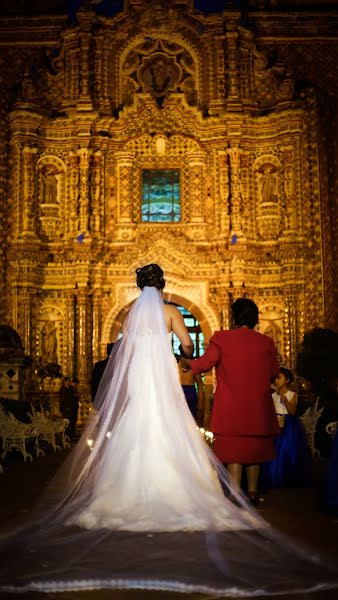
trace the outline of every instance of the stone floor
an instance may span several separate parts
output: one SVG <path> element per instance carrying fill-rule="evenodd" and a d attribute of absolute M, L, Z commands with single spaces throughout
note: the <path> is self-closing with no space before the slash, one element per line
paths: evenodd
<path fill-rule="evenodd" d="M 338 518 L 328 516 L 317 511 L 315 503 L 315 490 L 286 490 L 270 492 L 260 504 L 259 510 L 266 519 L 272 524 L 295 539 L 322 552 L 326 556 L 338 563 Z M 21 458 L 14 455 L 10 457 L 0 478 L 1 496 L 0 528 L 3 532 L 13 525 L 25 520 L 34 502 L 45 485 L 55 472 L 66 456 L 66 452 L 57 454 L 47 454 L 30 464 L 24 464 Z M 128 592 L 102 591 L 96 592 L 67 593 L 43 595 L 38 594 L 19 596 L 24 600 L 38 600 L 44 598 L 60 600 L 179 600 L 181 595 L 171 593 L 147 592 Z M 319 594 L 296 596 L 301 600 L 338 600 L 338 590 Z M 323 465 L 317 465 L 316 470 L 317 480 L 321 475 Z M 279 596 L 282 600 L 287 600 L 287 596 Z M 13 600 L 13 596 L 8 596 L 8 600 Z M 188 596 L 188 600 L 192 600 L 192 596 Z M 196 600 L 202 596 L 194 596 Z"/>

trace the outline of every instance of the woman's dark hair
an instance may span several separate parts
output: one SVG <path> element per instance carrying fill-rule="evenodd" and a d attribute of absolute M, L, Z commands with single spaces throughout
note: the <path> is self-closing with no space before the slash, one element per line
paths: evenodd
<path fill-rule="evenodd" d="M 162 270 L 159 265 L 155 264 L 149 264 L 137 269 L 136 271 L 137 281 L 137 285 L 141 290 L 145 287 L 154 287 L 162 291 L 165 286 L 165 281 L 163 276 L 164 274 Z"/>
<path fill-rule="evenodd" d="M 232 316 L 234 325 L 239 327 L 246 326 L 252 330 L 258 322 L 258 317 L 259 311 L 257 306 L 252 300 L 245 298 L 239 298 L 233 303 L 232 308 Z"/>
<path fill-rule="evenodd" d="M 284 375 L 287 380 L 288 383 L 291 384 L 293 382 L 294 378 L 292 371 L 286 367 L 283 366 L 279 368 L 279 372 Z"/>

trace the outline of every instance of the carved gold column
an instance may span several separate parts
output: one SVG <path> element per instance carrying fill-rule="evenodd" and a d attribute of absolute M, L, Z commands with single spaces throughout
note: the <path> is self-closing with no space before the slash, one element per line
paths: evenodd
<path fill-rule="evenodd" d="M 254 33 L 251 31 L 242 27 L 239 30 L 239 61 L 240 65 L 239 74 L 239 83 L 240 87 L 241 101 L 250 100 L 254 87 L 253 67 L 252 62 L 252 57 L 254 46 Z"/>
<path fill-rule="evenodd" d="M 224 47 L 225 39 L 223 34 L 214 36 L 214 45 L 213 49 L 214 61 L 214 68 L 215 72 L 213 96 L 210 102 L 209 109 L 210 115 L 218 115 L 224 112 L 226 91 L 225 88 L 225 64 Z"/>
<path fill-rule="evenodd" d="M 71 376 L 76 372 L 75 347 L 75 329 L 76 313 L 75 315 L 76 307 L 76 298 L 74 292 L 67 292 L 65 300 L 66 304 L 66 357 L 65 355 L 66 363 L 66 367 L 67 373 Z"/>
<path fill-rule="evenodd" d="M 242 109 L 241 103 L 240 90 L 238 60 L 237 41 L 238 36 L 237 25 L 233 24 L 230 24 L 226 32 L 226 50 L 228 69 L 228 89 L 226 106 L 228 111 L 238 111 Z"/>
<path fill-rule="evenodd" d="M 31 318 L 31 297 L 29 289 L 25 287 L 20 288 L 19 300 L 19 304 L 18 311 L 19 311 L 22 330 L 21 331 L 21 335 L 24 348 L 26 354 L 30 354 L 32 345 Z"/>
<path fill-rule="evenodd" d="M 228 155 L 227 151 L 218 151 L 219 180 L 219 196 L 221 201 L 220 212 L 220 230 L 222 235 L 228 235 L 230 228 L 229 201 L 229 172 Z"/>
<path fill-rule="evenodd" d="M 83 233 L 88 233 L 89 227 L 89 160 L 91 152 L 87 147 L 78 149 L 77 153 L 79 157 L 79 230 Z"/>
<path fill-rule="evenodd" d="M 92 111 L 92 106 L 92 102 L 90 94 L 89 81 L 89 56 L 91 36 L 87 31 L 83 31 L 79 34 L 80 40 L 81 55 L 80 72 L 80 92 L 79 99 L 77 105 L 78 110 Z"/>
<path fill-rule="evenodd" d="M 295 195 L 295 182 L 294 161 L 295 159 L 294 154 L 294 150 L 292 146 L 289 146 L 281 149 L 283 150 L 284 166 L 283 176 L 284 182 L 284 199 L 283 203 L 284 221 L 284 228 L 283 235 L 287 237 L 292 237 L 296 234 L 297 228 L 297 209 Z"/>
<path fill-rule="evenodd" d="M 21 338 L 25 353 L 26 354 L 30 354 L 33 346 L 32 331 L 32 290 L 27 282 L 28 278 L 28 269 L 27 265 L 22 265 L 20 270 L 17 268 L 17 273 L 13 282 L 13 293 L 11 311 L 11 324 L 19 334 Z"/>
<path fill-rule="evenodd" d="M 77 327 L 77 346 L 76 350 L 77 354 L 77 375 L 82 386 L 88 386 L 89 380 L 89 369 L 91 357 L 91 353 L 88 346 L 87 334 L 88 328 L 89 311 L 88 290 L 81 290 L 77 292 L 77 319 L 76 323 Z"/>
<path fill-rule="evenodd" d="M 195 153 L 187 156 L 189 169 L 190 192 L 190 196 L 189 200 L 190 204 L 190 221 L 193 223 L 204 223 L 204 187 L 205 157 L 203 153 Z"/>
<path fill-rule="evenodd" d="M 79 217 L 78 196 L 79 198 L 79 157 L 75 152 L 71 151 L 69 154 L 69 178 L 68 182 L 69 186 L 69 202 L 67 207 L 66 224 L 66 234 L 73 238 L 75 234 L 80 228 Z"/>
<path fill-rule="evenodd" d="M 242 204 L 241 189 L 240 166 L 240 161 L 241 151 L 239 145 L 234 145 L 228 149 L 228 154 L 230 158 L 230 195 L 231 229 L 232 235 L 236 235 L 238 237 L 242 237 Z"/>
<path fill-rule="evenodd" d="M 220 307 L 220 323 L 222 329 L 229 329 L 230 325 L 229 302 L 229 294 L 228 289 L 224 287 L 225 288 L 218 288 L 218 300 Z"/>
<path fill-rule="evenodd" d="M 77 103 L 79 92 L 79 72 L 80 74 L 79 61 L 80 51 L 78 45 L 78 34 L 76 30 L 68 30 L 63 34 L 64 42 L 65 66 L 65 82 L 63 104 L 65 106 L 73 106 Z"/>
<path fill-rule="evenodd" d="M 234 286 L 232 281 L 230 281 L 228 295 L 228 302 L 227 311 L 225 310 L 223 315 L 224 323 L 228 322 L 228 328 L 233 328 L 232 311 L 232 306 L 235 301 L 239 298 L 243 298 L 243 291 L 242 287 L 238 286 Z"/>
<path fill-rule="evenodd" d="M 23 175 L 22 198 L 22 235 L 31 237 L 36 235 L 36 230 L 37 208 L 35 183 L 36 173 L 36 162 L 37 148 L 25 146 L 23 150 Z"/>
<path fill-rule="evenodd" d="M 16 215 L 13 230 L 15 232 L 14 237 L 16 240 L 22 237 L 22 209 L 21 205 L 22 195 L 22 164 L 23 162 L 22 149 L 20 144 L 16 138 L 11 140 L 11 145 L 10 160 L 12 164 L 11 176 L 10 180 L 9 201 L 12 201 L 15 207 L 15 211 Z"/>
<path fill-rule="evenodd" d="M 102 68 L 103 46 L 104 41 L 102 35 L 96 35 L 94 39 L 94 85 L 95 99 L 100 101 L 102 97 Z"/>
<path fill-rule="evenodd" d="M 100 358 L 100 348 L 101 330 L 100 313 L 101 309 L 102 297 L 100 290 L 95 290 L 93 297 L 93 322 L 92 345 L 93 363 L 97 362 Z"/>
<path fill-rule="evenodd" d="M 298 309 L 298 297 L 297 290 L 293 287 L 285 288 L 285 312 L 284 323 L 285 345 L 284 343 L 286 363 L 291 367 L 289 368 L 294 369 L 296 365 L 297 353 L 297 346 L 298 314 L 297 307 Z"/>
<path fill-rule="evenodd" d="M 103 156 L 101 151 L 96 151 L 92 157 L 90 173 L 90 186 L 91 206 L 90 231 L 97 234 L 101 231 L 103 223 L 103 208 L 102 204 L 103 178 Z"/>
<path fill-rule="evenodd" d="M 90 384 L 92 361 L 92 312 L 91 297 L 87 288 L 77 292 L 77 319 L 76 323 L 77 335 L 77 346 L 76 350 L 77 358 L 77 374 L 80 384 L 80 392 L 81 408 L 79 416 L 79 422 L 85 422 L 91 409 Z"/>
<path fill-rule="evenodd" d="M 96 102 L 100 106 L 102 110 L 110 110 L 110 105 L 107 89 L 107 74 L 108 70 L 107 59 L 107 49 L 104 43 L 104 37 L 98 33 L 94 39 L 94 78 L 95 76 L 94 87 Z"/>
<path fill-rule="evenodd" d="M 134 154 L 129 152 L 119 152 L 116 154 L 117 166 L 118 203 L 118 221 L 121 223 L 132 223 L 132 175 L 134 160 Z"/>

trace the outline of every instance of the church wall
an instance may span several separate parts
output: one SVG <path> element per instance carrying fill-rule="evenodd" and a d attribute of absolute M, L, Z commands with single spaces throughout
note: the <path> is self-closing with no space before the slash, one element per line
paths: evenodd
<path fill-rule="evenodd" d="M 308 56 L 308 41 L 294 43 L 277 39 L 285 24 L 274 19 L 275 39 L 266 40 L 265 24 L 255 23 L 257 42 L 252 29 L 239 27 L 234 14 L 210 19 L 201 31 L 201 18 L 182 8 L 178 22 L 174 14 L 163 20 L 144 8 L 136 25 L 132 14 L 112 19 L 102 18 L 97 28 L 90 11 L 81 12 L 77 28 L 67 28 L 61 17 L 31 20 L 31 39 L 24 38 L 20 26 L 6 28 L 7 43 L 0 39 L 0 57 L 4 82 L 0 167 L 3 249 L 1 254 L 3 319 L 20 332 L 26 351 L 35 359 L 29 387 L 38 390 L 37 371 L 41 363 L 60 362 L 64 373 L 78 376 L 86 395 L 92 362 L 104 356 L 105 344 L 117 336 L 125 308 L 137 296 L 133 273 L 140 264 L 159 261 L 167 276 L 166 297 L 187 307 L 199 320 L 207 340 L 215 329 L 229 326 L 229 306 L 235 298 L 246 295 L 258 302 L 261 313 L 260 329 L 273 337 L 283 361 L 293 367 L 299 342 L 305 330 L 316 325 L 336 326 L 337 218 L 335 187 L 337 182 L 335 89 L 327 92 Z M 140 206 L 142 169 L 180 168 L 181 218 L 180 223 L 142 223 Z M 318 68 L 324 72 L 325 46 L 322 53 Z M 279 60 L 267 58 L 273 49 Z M 305 74 L 309 72 L 310 84 L 304 85 Z M 21 47 L 10 47 L 18 39 Z M 157 80 L 150 74 L 157 68 Z"/>

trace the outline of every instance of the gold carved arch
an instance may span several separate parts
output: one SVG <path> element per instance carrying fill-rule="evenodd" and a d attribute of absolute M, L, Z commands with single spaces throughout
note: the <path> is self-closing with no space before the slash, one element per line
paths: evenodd
<path fill-rule="evenodd" d="M 134 274 L 137 267 L 154 262 L 160 264 L 165 274 L 166 286 L 164 292 L 165 299 L 181 305 L 188 309 L 199 321 L 205 339 L 209 339 L 214 331 L 221 328 L 220 315 L 216 312 L 209 299 L 209 292 L 208 283 L 204 278 L 200 280 L 187 276 L 187 273 L 194 273 L 194 267 L 185 256 L 164 241 L 158 241 L 142 256 L 134 260 L 126 270 L 129 275 L 125 282 L 117 282 L 114 287 L 114 294 L 111 308 L 104 322 L 102 330 L 102 345 L 116 339 L 121 326 L 121 322 L 129 306 L 139 296 L 139 291 L 135 284 Z"/>
<path fill-rule="evenodd" d="M 201 95 L 202 81 L 201 67 L 202 63 L 200 51 L 197 46 L 185 37 L 175 32 L 155 31 L 137 35 L 121 51 L 118 59 L 119 79 L 119 105 L 132 105 L 135 92 L 142 90 L 143 93 L 149 93 L 158 101 L 170 92 L 183 92 L 189 104 L 197 105 Z"/>
<path fill-rule="evenodd" d="M 174 293 L 163 292 L 163 296 L 165 301 L 174 303 L 187 309 L 198 321 L 205 338 L 208 341 L 214 332 L 211 328 L 206 316 L 201 308 L 186 298 Z M 113 321 L 111 329 L 111 335 L 110 339 L 115 341 L 117 339 L 122 327 L 125 318 L 132 304 L 132 302 L 122 308 Z"/>
<path fill-rule="evenodd" d="M 183 306 L 192 313 L 199 322 L 202 331 L 206 340 L 209 340 L 215 330 L 220 329 L 220 325 L 219 318 L 214 310 L 206 300 L 201 305 L 198 300 L 205 295 L 205 282 L 190 282 L 183 285 L 181 279 L 177 279 L 169 276 L 166 280 L 166 287 L 163 295 L 165 300 Z M 102 337 L 102 345 L 116 340 L 120 332 L 125 317 L 132 303 L 136 300 L 140 293 L 138 289 L 130 286 L 125 288 L 125 293 L 120 289 L 117 293 L 118 299 L 114 306 L 110 311 L 103 326 Z"/>

